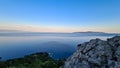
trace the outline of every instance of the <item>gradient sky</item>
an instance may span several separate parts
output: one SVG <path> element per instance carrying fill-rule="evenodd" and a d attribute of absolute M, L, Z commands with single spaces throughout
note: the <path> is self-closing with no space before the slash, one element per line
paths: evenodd
<path fill-rule="evenodd" d="M 115 32 L 120 33 L 120 0 L 0 0 L 0 30 L 21 30 L 25 31 L 44 32 L 68 32 L 85 31 L 91 31 L 110 32 Z"/>

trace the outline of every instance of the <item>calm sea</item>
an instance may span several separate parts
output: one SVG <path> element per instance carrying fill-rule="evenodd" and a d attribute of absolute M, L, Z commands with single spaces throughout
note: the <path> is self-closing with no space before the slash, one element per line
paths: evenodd
<path fill-rule="evenodd" d="M 24 55 L 28 55 L 32 53 L 41 52 L 48 52 L 52 57 L 56 59 L 69 57 L 70 55 L 74 53 L 76 49 L 78 44 L 89 41 L 91 39 L 99 38 L 105 40 L 106 40 L 106 38 L 112 37 L 110 36 L 76 36 L 74 37 L 70 36 L 72 37 L 68 36 L 70 37 L 66 36 L 50 36 L 44 35 L 46 36 L 0 36 L 0 57 L 2 57 L 2 60 L 10 59 L 14 58 L 23 57 Z"/>

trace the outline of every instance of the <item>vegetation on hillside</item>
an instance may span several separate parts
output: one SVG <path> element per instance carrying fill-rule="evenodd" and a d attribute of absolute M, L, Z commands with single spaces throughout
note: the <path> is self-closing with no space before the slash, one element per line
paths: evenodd
<path fill-rule="evenodd" d="M 0 68 L 58 68 L 64 64 L 64 61 L 62 60 L 55 60 L 50 57 L 48 53 L 44 52 L 40 52 L 42 53 L 37 53 L 29 55 L 27 55 L 22 58 L 11 59 L 6 61 L 0 61 Z"/>

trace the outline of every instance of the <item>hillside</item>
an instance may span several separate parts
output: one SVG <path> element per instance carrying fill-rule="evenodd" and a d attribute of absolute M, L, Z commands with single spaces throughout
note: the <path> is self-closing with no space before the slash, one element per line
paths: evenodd
<path fill-rule="evenodd" d="M 39 52 L 41 53 L 30 54 L 32 55 L 27 55 L 21 58 L 12 59 L 5 61 L 0 61 L 0 68 L 59 68 L 62 64 L 63 66 L 63 61 L 61 60 L 55 60 L 50 57 L 48 53 L 44 52 Z"/>
<path fill-rule="evenodd" d="M 115 36 L 115 37 L 108 39 L 107 40 L 107 41 L 102 40 L 98 39 L 93 39 L 88 42 L 82 43 L 84 44 L 79 44 L 78 47 L 77 51 L 70 57 L 69 57 L 65 63 L 65 65 L 61 68 L 120 68 L 120 36 Z"/>

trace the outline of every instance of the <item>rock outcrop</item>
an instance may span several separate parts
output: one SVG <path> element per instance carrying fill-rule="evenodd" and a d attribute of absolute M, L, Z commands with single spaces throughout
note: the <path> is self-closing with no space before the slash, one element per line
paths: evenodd
<path fill-rule="evenodd" d="M 115 36 L 115 37 L 108 39 L 107 40 L 107 41 L 102 40 L 98 39 L 93 39 L 88 42 L 82 43 L 84 44 L 79 44 L 78 47 L 77 51 L 70 57 L 66 60 L 65 65 L 61 68 L 120 68 L 120 36 Z"/>

